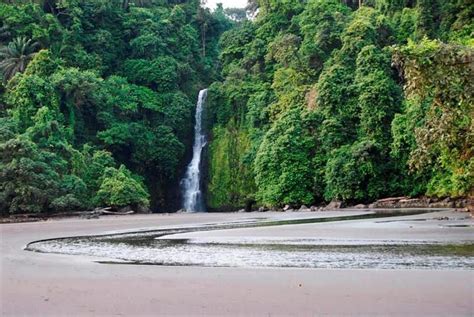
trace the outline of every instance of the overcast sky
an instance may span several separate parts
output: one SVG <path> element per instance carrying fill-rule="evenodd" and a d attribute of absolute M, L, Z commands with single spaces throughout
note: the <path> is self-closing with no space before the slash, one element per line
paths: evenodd
<path fill-rule="evenodd" d="M 222 3 L 224 8 L 235 7 L 245 7 L 247 3 L 247 0 L 207 0 L 206 6 L 212 9 L 213 9 L 216 7 L 216 3 Z"/>

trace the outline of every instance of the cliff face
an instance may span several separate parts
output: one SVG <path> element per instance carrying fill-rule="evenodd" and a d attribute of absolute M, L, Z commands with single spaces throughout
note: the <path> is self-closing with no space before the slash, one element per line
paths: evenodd
<path fill-rule="evenodd" d="M 248 132 L 243 129 L 239 129 L 232 120 L 224 127 L 214 127 L 211 133 L 211 142 L 208 153 L 208 172 L 207 202 L 210 210 L 233 210 L 244 207 L 248 201 L 253 199 L 252 195 L 255 193 L 255 185 L 251 169 L 245 162 L 245 156 L 249 150 L 251 145 Z"/>

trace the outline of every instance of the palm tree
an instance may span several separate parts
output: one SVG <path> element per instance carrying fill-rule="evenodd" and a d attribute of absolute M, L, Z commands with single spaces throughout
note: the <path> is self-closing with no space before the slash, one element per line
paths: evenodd
<path fill-rule="evenodd" d="M 9 31 L 9 29 L 10 29 L 8 25 L 2 25 L 4 26 L 0 27 L 0 40 L 2 41 L 8 38 L 11 34 Z"/>
<path fill-rule="evenodd" d="M 0 49 L 0 70 L 3 76 L 4 81 L 7 81 L 13 77 L 16 73 L 25 71 L 26 67 L 30 60 L 34 57 L 36 49 L 39 47 L 39 43 L 35 42 L 32 42 L 32 40 L 25 37 L 18 37 L 13 40 L 6 46 L 2 46 Z"/>

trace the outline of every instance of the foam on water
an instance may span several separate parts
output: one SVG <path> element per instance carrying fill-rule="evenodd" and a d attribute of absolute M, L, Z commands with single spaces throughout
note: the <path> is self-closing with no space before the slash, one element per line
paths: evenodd
<path fill-rule="evenodd" d="M 474 269 L 474 245 L 472 240 L 451 242 L 427 240 L 340 239 L 257 237 L 213 238 L 213 236 L 188 239 L 173 238 L 174 234 L 204 231 L 263 226 L 274 226 L 312 222 L 323 222 L 331 219 L 309 218 L 301 219 L 271 221 L 271 219 L 256 219 L 252 222 L 241 221 L 163 228 L 147 232 L 132 232 L 110 235 L 54 239 L 29 243 L 27 250 L 40 252 L 79 255 L 96 256 L 113 260 L 106 263 L 121 263 L 167 265 L 198 266 L 259 267 L 337 268 L 414 269 Z M 332 217 L 332 221 L 342 221 L 356 218 L 361 216 Z M 369 214 L 362 217 L 389 217 L 397 213 L 390 214 Z"/>

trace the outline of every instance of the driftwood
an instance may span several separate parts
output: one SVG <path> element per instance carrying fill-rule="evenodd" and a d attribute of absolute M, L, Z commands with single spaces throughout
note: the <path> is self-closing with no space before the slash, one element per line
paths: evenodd
<path fill-rule="evenodd" d="M 119 212 L 104 210 L 100 210 L 101 214 L 108 215 L 128 215 L 133 214 L 136 212 L 132 210 L 131 211 L 123 212 Z"/>
<path fill-rule="evenodd" d="M 85 212 L 84 215 L 96 216 L 103 215 L 128 215 L 133 214 L 136 212 L 132 210 L 122 212 L 118 211 L 112 211 L 115 210 L 111 207 L 105 207 L 103 208 L 97 208 L 90 212 Z"/>
<path fill-rule="evenodd" d="M 390 197 L 377 200 L 378 203 L 393 202 L 399 201 L 401 200 L 408 199 L 410 198 L 405 196 L 402 196 L 398 197 Z"/>

